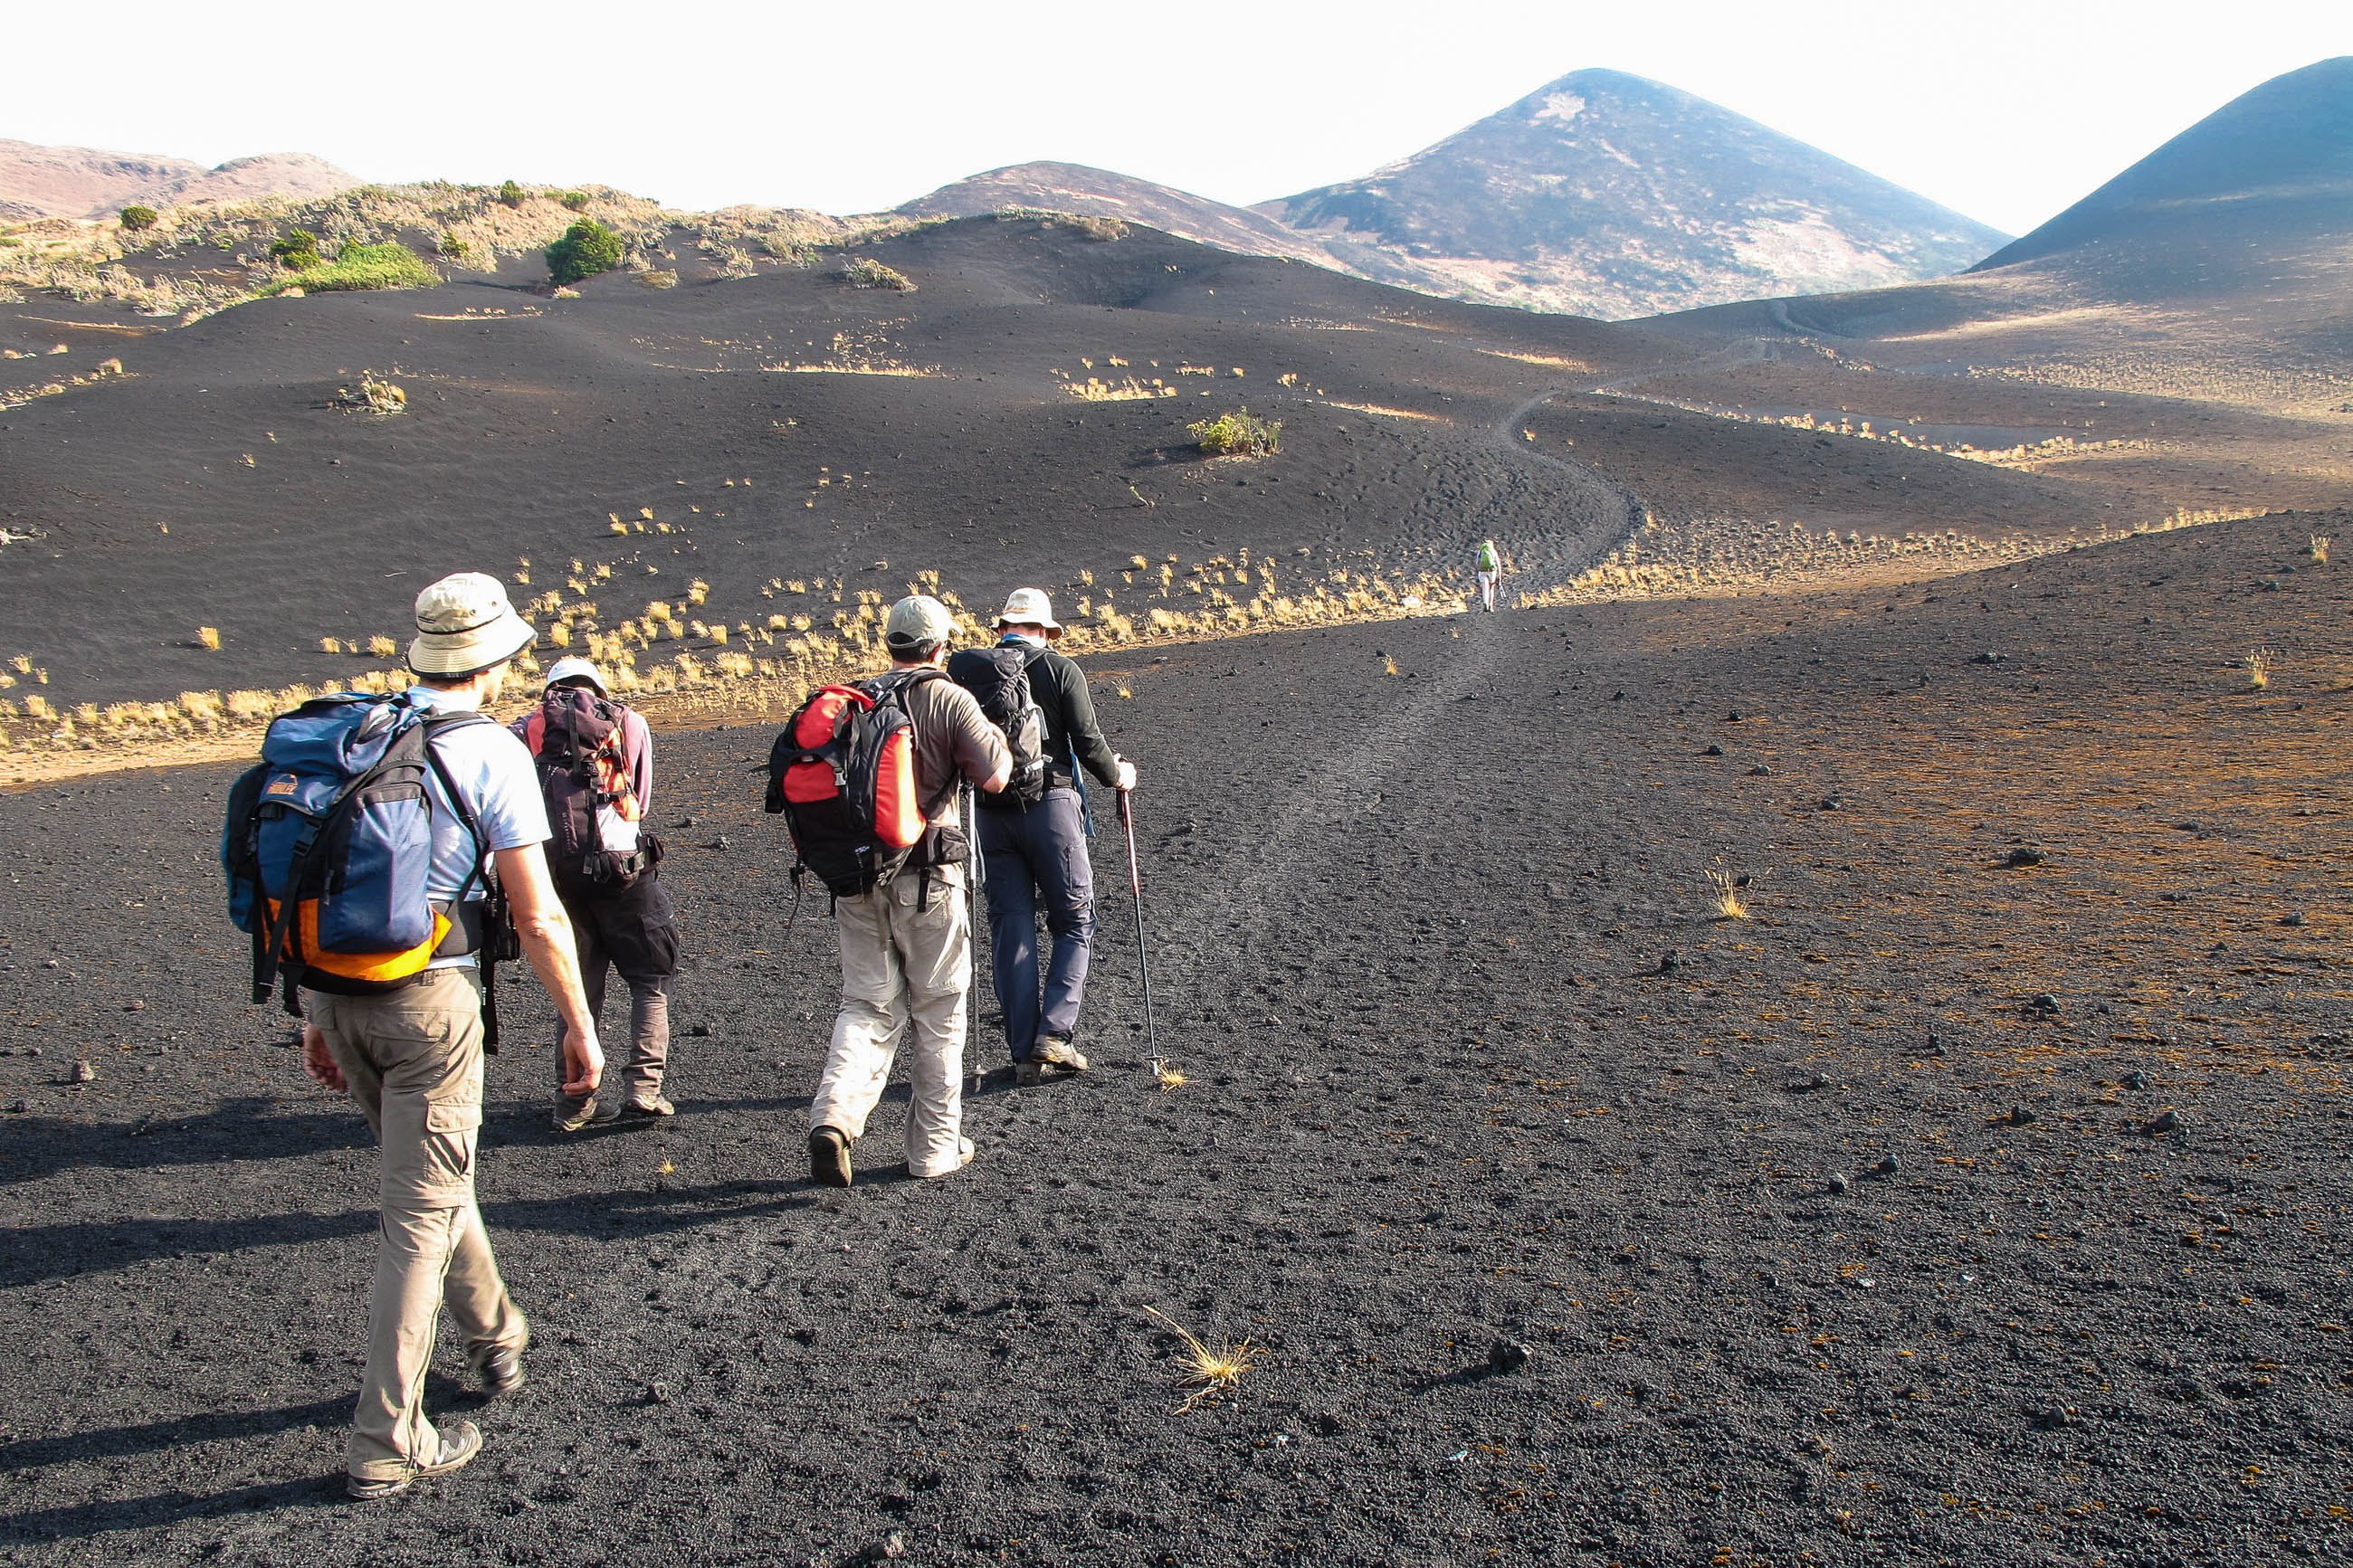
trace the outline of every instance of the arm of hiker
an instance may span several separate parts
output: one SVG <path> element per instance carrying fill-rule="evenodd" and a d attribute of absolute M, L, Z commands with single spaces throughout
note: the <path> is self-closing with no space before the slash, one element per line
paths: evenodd
<path fill-rule="evenodd" d="M 601 1079 L 603 1061 L 593 1019 L 583 994 L 572 924 L 550 880 L 543 847 L 536 843 L 496 852 L 497 869 L 524 953 L 556 1006 L 565 1026 L 565 1093 L 581 1096 L 596 1089 Z"/>
<path fill-rule="evenodd" d="M 623 721 L 624 749 L 631 763 L 632 774 L 631 786 L 641 814 L 647 809 L 651 795 L 653 781 L 652 746 L 649 728 L 643 717 L 633 709 L 628 711 Z"/>
<path fill-rule="evenodd" d="M 302 1067 L 307 1076 L 323 1087 L 339 1093 L 349 1093 L 347 1081 L 329 1049 L 323 1033 L 314 1025 L 304 1023 L 301 1036 Z"/>
<path fill-rule="evenodd" d="M 1120 790 L 1133 787 L 1134 769 L 1123 763 L 1102 732 L 1084 673 L 1066 660 L 1057 673 L 1062 676 L 1066 731 L 1076 757 L 1099 782 Z"/>
<path fill-rule="evenodd" d="M 1000 730 L 985 717 L 976 700 L 960 687 L 944 687 L 948 692 L 949 710 L 953 716 L 954 756 L 959 774 L 981 791 L 993 794 L 1002 791 L 1011 776 L 1012 755 Z"/>

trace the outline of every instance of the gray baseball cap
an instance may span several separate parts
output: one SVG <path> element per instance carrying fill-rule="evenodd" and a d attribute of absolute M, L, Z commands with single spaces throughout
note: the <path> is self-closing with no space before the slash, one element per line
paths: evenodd
<path fill-rule="evenodd" d="M 892 606 L 886 622 L 885 639 L 894 653 L 913 653 L 930 646 L 945 644 L 954 638 L 955 624 L 952 614 L 941 601 L 929 595 L 918 595 L 905 597 Z"/>

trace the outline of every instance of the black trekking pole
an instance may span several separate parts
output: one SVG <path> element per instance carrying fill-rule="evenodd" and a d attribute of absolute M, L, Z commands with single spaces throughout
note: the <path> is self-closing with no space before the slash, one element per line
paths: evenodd
<path fill-rule="evenodd" d="M 1149 1061 L 1156 1078 L 1166 1081 L 1166 1063 L 1157 1051 L 1155 1026 L 1150 984 L 1139 868 L 1130 791 L 1123 789 L 1118 792 L 1120 814 L 1125 836 L 1131 876 L 1131 889 L 1135 911 L 1139 967 L 1145 1016 Z"/>

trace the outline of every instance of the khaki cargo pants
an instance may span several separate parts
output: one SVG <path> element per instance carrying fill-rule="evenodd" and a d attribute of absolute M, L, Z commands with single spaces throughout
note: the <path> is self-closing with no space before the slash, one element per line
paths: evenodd
<path fill-rule="evenodd" d="M 835 910 L 843 976 L 842 1002 L 810 1110 L 811 1127 L 833 1126 L 853 1140 L 862 1135 L 868 1118 L 882 1095 L 899 1047 L 912 1030 L 909 1056 L 910 1102 L 905 1133 L 908 1168 L 918 1178 L 949 1174 L 962 1166 L 960 1096 L 971 963 L 968 905 L 959 868 L 940 868 L 927 878 L 920 869 L 905 869 L 875 892 L 839 899 Z"/>
<path fill-rule="evenodd" d="M 396 992 L 365 997 L 304 992 L 305 1016 L 321 1032 L 380 1144 L 380 1240 L 370 1306 L 367 1357 L 348 1451 L 348 1472 L 363 1479 L 397 1479 L 438 1457 L 440 1437 L 423 1409 L 425 1381 L 432 1360 L 438 1315 L 446 1304 L 471 1356 L 526 1344 L 528 1326 L 503 1285 L 476 1204 L 473 1175 L 484 1094 L 480 975 L 471 967 L 429 971 L 425 979 Z"/>

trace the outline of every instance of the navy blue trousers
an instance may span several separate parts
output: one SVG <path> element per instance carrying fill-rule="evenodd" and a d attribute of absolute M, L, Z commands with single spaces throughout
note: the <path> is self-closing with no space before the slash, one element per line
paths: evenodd
<path fill-rule="evenodd" d="M 1078 794 L 1071 788 L 1056 788 L 1028 810 L 976 809 L 989 917 L 994 991 L 1004 1016 L 1007 1041 L 1014 1061 L 1026 1061 L 1040 1034 L 1071 1037 L 1075 1033 L 1089 964 L 1093 922 L 1092 870 Z M 1038 916 L 1042 913 L 1052 942 L 1041 989 Z"/>

